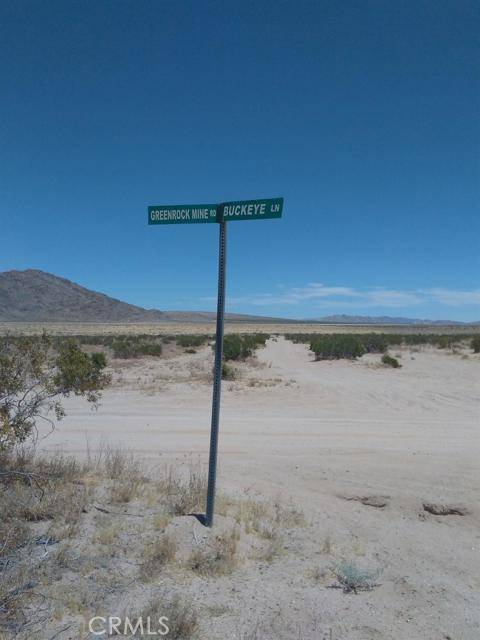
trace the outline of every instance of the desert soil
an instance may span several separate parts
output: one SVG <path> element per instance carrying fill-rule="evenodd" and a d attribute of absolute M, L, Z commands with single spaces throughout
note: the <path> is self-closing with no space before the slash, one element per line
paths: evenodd
<path fill-rule="evenodd" d="M 480 356 L 432 349 L 392 349 L 392 355 L 399 355 L 402 368 L 396 370 L 383 367 L 377 354 L 354 361 L 316 362 L 306 346 L 278 338 L 270 339 L 253 360 L 237 366 L 237 380 L 223 382 L 218 489 L 233 495 L 279 499 L 304 511 L 309 525 L 285 536 L 283 556 L 266 565 L 247 563 L 231 575 L 207 584 L 201 581 L 186 586 L 195 599 L 225 608 L 231 614 L 211 616 L 210 638 L 285 638 L 367 640 L 478 640 L 480 636 L 480 512 L 478 501 L 480 486 Z M 168 461 L 207 460 L 210 422 L 212 349 L 206 346 L 194 354 L 172 354 L 166 358 L 114 363 L 114 382 L 95 413 L 75 399 L 67 403 L 68 416 L 50 437 L 40 442 L 43 449 L 84 455 L 87 441 L 94 450 L 101 442 L 122 443 L 144 457 L 146 466 L 159 466 Z M 348 594 L 332 587 L 330 569 L 345 560 L 378 575 L 377 586 L 371 591 Z M 424 509 L 425 503 L 458 508 L 466 515 L 436 515 Z M 241 629 L 253 629 L 258 625 L 257 635 L 248 635 Z"/>

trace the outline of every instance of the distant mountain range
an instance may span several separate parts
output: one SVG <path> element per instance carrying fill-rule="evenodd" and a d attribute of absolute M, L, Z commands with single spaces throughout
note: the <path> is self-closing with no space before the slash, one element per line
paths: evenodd
<path fill-rule="evenodd" d="M 466 324 L 461 322 L 448 320 L 439 320 L 417 319 L 402 317 L 380 316 L 371 316 L 351 315 L 340 314 L 336 315 L 331 315 L 312 320 L 316 322 L 327 324 L 357 324 L 366 325 L 364 324 L 381 325 L 409 324 L 418 325 L 457 325 Z"/>
<path fill-rule="evenodd" d="M 22 271 L 15 270 L 0 272 L 0 322 L 83 322 L 154 323 L 177 322 L 182 323 L 211 322 L 215 320 L 216 312 L 178 311 L 164 311 L 142 308 L 85 288 L 66 279 L 39 270 L 30 269 Z M 345 315 L 334 315 L 308 320 L 297 320 L 260 316 L 228 313 L 225 318 L 231 322 L 247 322 L 254 323 L 277 322 L 288 323 L 367 324 L 377 325 L 388 324 L 435 324 L 439 325 L 464 324 L 452 321 L 436 321 L 384 316 L 380 317 Z"/>

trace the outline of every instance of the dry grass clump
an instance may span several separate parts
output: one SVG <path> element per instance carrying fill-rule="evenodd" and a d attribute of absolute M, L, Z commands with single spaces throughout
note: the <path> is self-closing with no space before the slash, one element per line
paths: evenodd
<path fill-rule="evenodd" d="M 207 485 L 207 478 L 205 474 L 199 470 L 194 468 L 190 468 L 188 476 L 185 478 L 172 466 L 168 468 L 164 477 L 158 484 L 159 491 L 163 494 L 166 508 L 169 513 L 174 516 L 187 515 L 203 509 L 206 495 Z"/>
<path fill-rule="evenodd" d="M 204 546 L 195 549 L 188 560 L 188 567 L 194 572 L 204 576 L 216 576 L 230 574 L 237 565 L 238 560 L 237 555 L 237 546 L 239 535 L 238 529 L 233 529 L 231 532 L 218 535 Z"/>
<path fill-rule="evenodd" d="M 104 546 L 111 546 L 115 544 L 118 540 L 120 532 L 119 529 L 118 524 L 102 518 L 99 522 L 99 526 L 97 528 L 93 538 L 92 542 L 100 544 Z"/>
<path fill-rule="evenodd" d="M 109 502 L 117 504 L 125 504 L 130 502 L 140 496 L 145 483 L 142 478 L 127 478 L 114 481 L 109 491 Z"/>
<path fill-rule="evenodd" d="M 164 567 L 175 559 L 177 549 L 177 545 L 173 539 L 167 534 L 155 540 L 147 542 L 142 553 L 142 561 L 140 567 L 140 576 L 143 581 L 148 582 L 152 580 L 160 574 Z"/>
<path fill-rule="evenodd" d="M 273 538 L 276 530 L 280 528 L 285 529 L 303 527 L 307 525 L 304 513 L 292 506 L 284 506 L 277 500 L 272 502 L 249 499 L 243 500 L 231 501 L 221 500 L 221 507 L 225 515 L 233 510 L 235 519 L 238 524 L 243 523 L 246 533 L 255 533 L 265 538 Z"/>
<path fill-rule="evenodd" d="M 171 521 L 172 517 L 171 515 L 165 512 L 161 511 L 153 515 L 152 521 L 153 527 L 158 530 L 164 530 L 168 525 Z"/>
<path fill-rule="evenodd" d="M 199 619 L 198 613 L 191 600 L 176 594 L 172 598 L 167 599 L 157 595 L 152 598 L 147 605 L 136 618 L 131 621 L 131 626 L 136 629 L 136 633 L 133 637 L 141 638 L 148 634 L 148 628 L 153 630 L 158 629 L 165 630 L 164 625 L 160 626 L 161 619 L 168 628 L 168 633 L 162 637 L 166 637 L 172 640 L 192 640 L 197 637 L 198 633 Z M 124 629 L 117 631 L 117 635 L 127 635 L 132 637 L 131 630 Z"/>
<path fill-rule="evenodd" d="M 257 552 L 256 559 L 262 561 L 269 563 L 273 562 L 277 557 L 284 554 L 284 548 L 282 538 L 276 531 L 273 536 L 268 539 L 266 544 L 261 550 Z"/>

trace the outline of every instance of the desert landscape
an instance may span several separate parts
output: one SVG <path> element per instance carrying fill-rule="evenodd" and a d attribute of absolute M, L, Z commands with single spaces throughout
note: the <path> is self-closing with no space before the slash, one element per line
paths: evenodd
<path fill-rule="evenodd" d="M 388 366 L 376 352 L 353 359 L 318 360 L 298 332 L 271 334 L 247 357 L 232 361 L 223 384 L 215 527 L 207 530 L 193 514 L 203 511 L 210 422 L 213 352 L 210 340 L 178 339 L 172 326 L 162 335 L 162 355 L 120 358 L 107 346 L 88 346 L 88 335 L 82 349 L 106 350 L 111 381 L 96 412 L 78 398 L 65 401 L 66 416 L 44 440 L 41 429 L 36 450 L 48 460 L 68 460 L 72 455 L 78 466 L 69 482 L 82 487 L 82 511 L 68 535 L 61 514 L 36 520 L 37 533 L 45 543 L 33 551 L 56 576 L 42 579 L 29 606 L 43 604 L 44 621 L 16 629 L 26 638 L 95 638 L 87 622 L 94 616 L 121 616 L 135 602 L 135 610 L 167 610 L 182 624 L 170 637 L 187 638 L 390 640 L 474 640 L 480 636 L 479 476 L 480 354 L 473 352 L 468 338 L 458 334 L 449 347 L 428 344 L 390 346 L 388 352 L 400 366 Z M 190 332 L 197 337 L 209 333 L 203 325 Z"/>

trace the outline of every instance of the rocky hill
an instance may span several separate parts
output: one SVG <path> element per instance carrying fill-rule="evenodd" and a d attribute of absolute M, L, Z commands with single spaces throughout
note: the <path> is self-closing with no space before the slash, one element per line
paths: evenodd
<path fill-rule="evenodd" d="M 139 307 L 88 289 L 66 279 L 39 270 L 30 269 L 22 271 L 15 270 L 0 272 L 0 322 L 113 322 L 136 323 L 175 322 L 213 322 L 216 316 L 215 312 L 173 311 L 167 312 Z M 225 314 L 228 321 L 263 322 L 277 319 L 237 314 Z"/>

